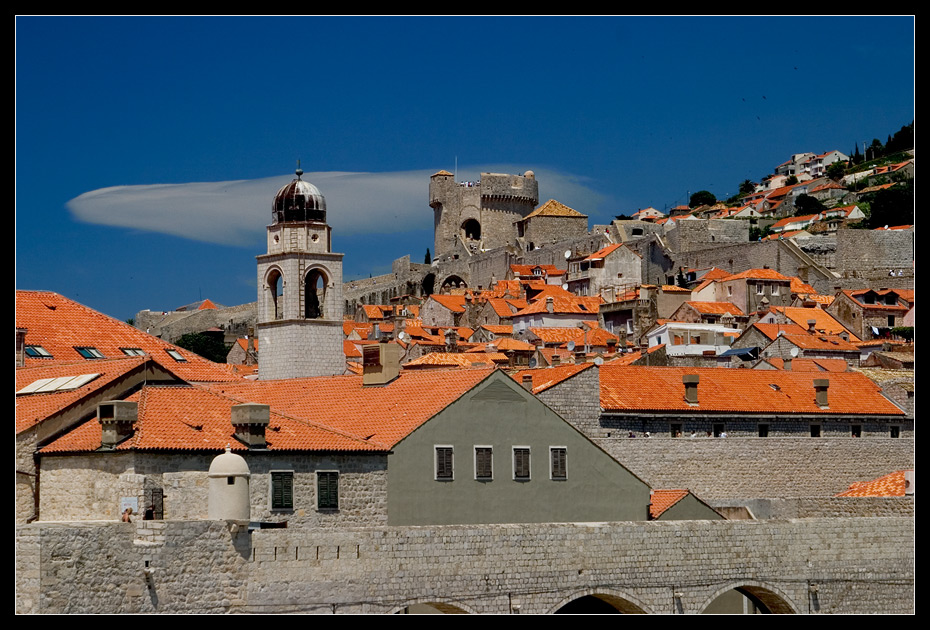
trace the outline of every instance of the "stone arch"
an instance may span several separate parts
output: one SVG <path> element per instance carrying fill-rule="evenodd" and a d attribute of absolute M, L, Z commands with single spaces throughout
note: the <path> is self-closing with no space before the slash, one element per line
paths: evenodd
<path fill-rule="evenodd" d="M 304 311 L 303 316 L 307 319 L 317 319 L 324 318 L 328 310 L 326 301 L 327 289 L 330 283 L 329 277 L 327 272 L 324 268 L 318 267 L 311 267 L 304 276 Z"/>
<path fill-rule="evenodd" d="M 470 240 L 475 241 L 481 240 L 481 224 L 476 218 L 467 218 L 460 227 L 462 239 L 466 242 Z"/>
<path fill-rule="evenodd" d="M 476 610 L 471 607 L 459 602 L 441 601 L 430 598 L 417 598 L 408 601 L 390 610 L 388 614 L 430 614 L 431 612 L 426 608 L 432 608 L 436 612 L 443 614 L 479 614 Z"/>
<path fill-rule="evenodd" d="M 447 290 L 451 288 L 467 288 L 467 284 L 460 276 L 452 274 L 446 277 L 443 281 L 441 286 L 443 290 Z"/>
<path fill-rule="evenodd" d="M 744 581 L 732 582 L 720 588 L 707 598 L 699 608 L 699 612 L 703 612 L 720 597 L 731 591 L 736 591 L 748 599 L 764 614 L 799 614 L 800 610 L 784 592 L 773 586 L 757 581 L 746 580 Z"/>
<path fill-rule="evenodd" d="M 284 290 L 286 285 L 284 278 L 283 271 L 277 266 L 272 266 L 266 271 L 264 279 L 264 321 L 272 321 L 284 318 Z"/>
<path fill-rule="evenodd" d="M 436 275 L 433 273 L 428 273 L 421 282 L 420 287 L 420 296 L 428 296 L 436 292 L 435 291 Z"/>
<path fill-rule="evenodd" d="M 646 614 L 650 612 L 647 606 L 637 598 L 627 593 L 613 589 L 589 589 L 573 593 L 562 600 L 549 611 L 550 614 L 586 614 L 610 613 L 610 607 L 617 613 L 626 614 Z"/>

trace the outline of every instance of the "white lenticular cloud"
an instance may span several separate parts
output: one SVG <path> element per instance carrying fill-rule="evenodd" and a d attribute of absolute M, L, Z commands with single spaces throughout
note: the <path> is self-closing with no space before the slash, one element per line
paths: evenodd
<path fill-rule="evenodd" d="M 123 186 L 110 187 L 87 192 L 69 201 L 66 206 L 77 220 L 89 223 L 144 230 L 225 245 L 243 245 L 254 242 L 271 220 L 272 199 L 277 190 L 292 180 L 293 175 L 252 180 Z M 302 178 L 318 187 L 326 199 L 328 223 L 341 235 L 403 232 L 433 226 L 432 211 L 428 204 L 428 181 L 434 171 L 421 170 L 382 173 L 320 172 L 302 174 Z M 588 204 L 592 208 L 601 198 L 580 179 L 569 175 L 535 170 L 540 184 L 540 204 L 553 197 L 586 214 Z M 479 172 L 523 172 L 515 167 L 499 166 L 468 168 L 476 180 Z"/>

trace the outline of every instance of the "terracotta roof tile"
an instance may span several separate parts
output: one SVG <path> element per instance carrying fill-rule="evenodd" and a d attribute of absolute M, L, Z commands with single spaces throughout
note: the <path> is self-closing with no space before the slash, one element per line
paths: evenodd
<path fill-rule="evenodd" d="M 790 278 L 772 269 L 756 268 L 758 269 L 751 269 L 735 274 L 728 276 L 722 280 L 726 281 L 741 279 L 759 279 L 782 280 L 788 281 Z"/>
<path fill-rule="evenodd" d="M 602 299 L 598 296 L 590 297 L 573 296 L 569 297 L 555 296 L 552 301 L 554 314 L 583 314 L 597 316 Z M 518 317 L 525 315 L 547 313 L 548 311 L 547 306 L 548 296 L 535 299 L 530 305 L 513 315 Z"/>
<path fill-rule="evenodd" d="M 190 381 L 209 382 L 240 380 L 222 364 L 213 363 L 193 353 L 163 341 L 129 325 L 105 315 L 53 292 L 35 291 L 16 291 L 16 326 L 27 328 L 26 345 L 40 345 L 53 356 L 45 359 L 26 357 L 26 366 L 75 361 L 82 358 L 74 347 L 94 347 L 108 359 L 125 358 L 122 348 L 137 348 L 150 355 L 182 379 Z M 168 354 L 168 349 L 176 352 L 185 360 L 179 363 Z M 95 359 L 87 359 L 86 364 L 91 372 Z"/>
<path fill-rule="evenodd" d="M 651 502 L 649 507 L 650 517 L 656 519 L 682 499 L 688 495 L 689 490 L 653 490 L 651 494 Z"/>
<path fill-rule="evenodd" d="M 744 314 L 740 308 L 734 304 L 727 302 L 712 302 L 690 301 L 685 303 L 700 313 L 705 314 L 721 314 L 729 313 L 735 316 L 743 316 Z"/>
<path fill-rule="evenodd" d="M 852 483 L 847 490 L 836 495 L 838 497 L 905 497 L 906 485 L 905 473 L 910 471 L 900 470 L 870 481 Z"/>
<path fill-rule="evenodd" d="M 587 369 L 594 367 L 594 363 L 582 363 L 578 364 L 564 364 L 554 367 L 538 368 L 522 370 L 516 372 L 511 375 L 514 380 L 522 385 L 524 376 L 531 376 L 533 385 L 532 393 L 537 394 L 554 386 Z"/>
<path fill-rule="evenodd" d="M 587 215 L 582 214 L 571 208 L 553 199 L 550 199 L 525 217 L 523 220 L 533 217 L 540 216 L 559 216 L 582 217 L 586 217 Z"/>
<path fill-rule="evenodd" d="M 819 377 L 818 373 L 717 368 L 620 366 L 606 362 L 600 369 L 601 391 L 601 407 L 608 412 L 671 411 L 694 413 L 711 412 L 809 414 L 879 415 L 902 416 L 904 412 L 882 395 L 878 386 L 864 376 L 855 372 L 836 372 L 829 375 L 829 408 L 821 408 L 816 403 L 813 379 Z M 697 405 L 689 405 L 685 400 L 682 376 L 695 373 L 700 378 Z"/>
<path fill-rule="evenodd" d="M 787 318 L 796 323 L 801 327 L 807 329 L 808 324 L 808 320 L 815 320 L 814 326 L 815 330 L 831 334 L 838 334 L 845 333 L 849 334 L 850 341 L 859 341 L 859 338 L 851 333 L 828 312 L 819 308 L 785 307 L 774 307 L 774 311 L 784 313 Z"/>
<path fill-rule="evenodd" d="M 465 295 L 452 295 L 432 294 L 429 298 L 453 312 L 460 313 L 465 313 Z"/>
<path fill-rule="evenodd" d="M 199 306 L 197 310 L 216 309 L 216 305 L 209 299 L 205 299 L 201 305 Z"/>
<path fill-rule="evenodd" d="M 431 352 L 403 365 L 404 369 L 415 369 L 427 367 L 454 367 L 471 368 L 477 365 L 488 366 L 492 364 L 505 364 L 509 362 L 507 355 L 500 352 L 479 352 L 473 353 L 469 352 L 461 353 Z"/>

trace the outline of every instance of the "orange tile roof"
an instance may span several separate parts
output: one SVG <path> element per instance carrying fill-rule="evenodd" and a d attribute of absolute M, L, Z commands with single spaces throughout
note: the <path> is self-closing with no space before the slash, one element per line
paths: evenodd
<path fill-rule="evenodd" d="M 651 502 L 649 506 L 650 518 L 656 519 L 682 499 L 688 495 L 689 490 L 653 490 L 651 494 Z"/>
<path fill-rule="evenodd" d="M 477 365 L 505 364 L 509 362 L 507 355 L 500 352 L 479 352 L 473 353 L 469 352 L 461 353 L 431 352 L 403 365 L 404 369 L 414 369 L 428 367 L 454 367 L 471 368 Z"/>
<path fill-rule="evenodd" d="M 783 226 L 799 222 L 811 221 L 815 220 L 820 215 L 815 214 L 811 215 L 807 215 L 788 217 L 777 222 L 770 227 L 774 228 L 783 227 Z"/>
<path fill-rule="evenodd" d="M 548 344 L 563 344 L 573 340 L 577 344 L 583 344 L 585 340 L 585 332 L 579 328 L 571 327 L 531 327 L 527 329 L 541 341 Z M 601 328 L 594 328 L 587 331 L 587 341 L 590 346 L 606 346 L 609 340 L 619 344 L 619 337 Z"/>
<path fill-rule="evenodd" d="M 147 386 L 132 398 L 139 403 L 138 419 L 133 435 L 116 447 L 116 451 L 151 450 L 220 451 L 228 445 L 235 451 L 248 450 L 235 438 L 231 419 L 231 407 L 242 402 L 261 402 L 246 398 L 242 399 L 200 386 Z M 385 452 L 388 448 L 385 444 L 319 424 L 316 418 L 287 416 L 272 408 L 269 427 L 265 430 L 268 450 L 363 451 Z M 97 449 L 101 442 L 101 425 L 93 418 L 40 450 L 44 453 L 92 451 Z M 359 377 L 345 377 L 358 380 Z"/>
<path fill-rule="evenodd" d="M 509 267 L 514 274 L 522 276 L 533 276 L 533 269 L 540 268 L 548 275 L 562 275 L 566 273 L 566 270 L 560 269 L 554 265 L 543 264 L 535 265 L 529 265 L 513 264 Z"/>
<path fill-rule="evenodd" d="M 496 349 L 498 352 L 517 351 L 533 351 L 537 348 L 531 344 L 519 340 L 506 337 L 502 337 L 487 343 L 489 347 Z"/>
<path fill-rule="evenodd" d="M 484 329 L 496 335 L 509 335 L 513 333 L 513 325 L 481 325 L 480 328 Z"/>
<path fill-rule="evenodd" d="M 120 348 L 138 348 L 152 356 L 157 362 L 162 363 L 179 377 L 187 381 L 208 382 L 239 380 L 238 376 L 231 374 L 225 365 L 211 362 L 191 352 L 163 341 L 134 327 L 105 315 L 53 292 L 18 290 L 16 294 L 16 327 L 27 328 L 26 344 L 43 346 L 54 358 L 38 359 L 26 357 L 26 366 L 75 361 L 82 358 L 74 347 L 94 347 L 107 358 L 123 358 L 127 355 Z M 178 362 L 167 353 L 169 349 L 178 352 L 186 361 Z M 86 363 L 90 372 L 95 361 L 89 358 Z"/>
<path fill-rule="evenodd" d="M 849 331 L 828 312 L 819 308 L 787 307 L 774 307 L 774 311 L 784 313 L 787 318 L 796 323 L 803 328 L 807 329 L 808 324 L 808 320 L 815 320 L 814 326 L 815 330 L 831 334 L 838 334 L 845 333 L 849 334 L 850 341 L 859 341 L 859 338 Z"/>
<path fill-rule="evenodd" d="M 718 368 L 622 366 L 606 362 L 600 369 L 601 393 L 601 407 L 608 412 L 668 411 L 694 413 L 704 412 L 743 413 L 878 415 L 902 416 L 904 412 L 882 395 L 879 387 L 865 376 L 855 372 L 836 372 L 829 375 L 829 408 L 821 408 L 816 404 L 813 379 L 820 377 L 819 373 Z M 690 405 L 685 401 L 682 377 L 687 374 L 698 374 L 698 405 Z"/>
<path fill-rule="evenodd" d="M 581 217 L 586 217 L 587 215 L 582 214 L 571 208 L 553 199 L 550 199 L 525 217 L 523 220 L 533 217 L 540 216 L 558 216 Z"/>
<path fill-rule="evenodd" d="M 201 305 L 199 306 L 197 310 L 216 309 L 216 305 L 209 299 L 205 299 Z"/>
<path fill-rule="evenodd" d="M 581 363 L 579 364 L 561 364 L 555 367 L 538 368 L 522 370 L 516 372 L 511 375 L 516 382 L 522 385 L 524 376 L 531 376 L 533 385 L 532 393 L 537 394 L 550 388 L 587 369 L 594 367 L 594 363 Z"/>
<path fill-rule="evenodd" d="M 15 386 L 18 391 L 40 379 L 55 378 L 88 374 L 100 375 L 78 388 L 71 390 L 15 395 L 16 430 L 17 434 L 31 427 L 52 415 L 83 399 L 89 394 L 107 386 L 143 364 L 145 357 L 138 356 L 119 359 L 62 363 L 17 368 L 15 372 Z"/>
<path fill-rule="evenodd" d="M 905 473 L 910 471 L 900 470 L 870 481 L 852 483 L 847 490 L 836 495 L 838 497 L 896 497 L 905 496 L 906 486 Z"/>
<path fill-rule="evenodd" d="M 619 244 L 614 244 L 608 245 L 586 257 L 583 261 L 596 261 L 601 260 L 605 258 L 612 253 L 624 245 L 621 243 Z"/>
<path fill-rule="evenodd" d="M 707 314 L 721 314 L 729 313 L 735 316 L 744 316 L 743 312 L 737 305 L 727 302 L 711 302 L 689 301 L 685 303 L 700 313 Z"/>
<path fill-rule="evenodd" d="M 780 334 L 806 334 L 807 329 L 796 324 L 770 324 L 757 322 L 750 326 L 758 330 L 771 340 L 773 340 Z"/>
<path fill-rule="evenodd" d="M 457 313 L 461 313 L 465 312 L 465 295 L 452 295 L 434 294 L 429 297 L 439 304 L 452 311 Z"/>
<path fill-rule="evenodd" d="M 723 279 L 723 281 L 727 281 L 741 279 L 758 279 L 781 280 L 789 281 L 791 279 L 772 269 L 758 268 L 756 269 L 751 269 L 735 274 L 729 276 Z"/>
<path fill-rule="evenodd" d="M 597 316 L 602 299 L 598 296 L 591 297 L 573 296 L 569 297 L 555 296 L 552 301 L 554 314 L 584 314 Z M 547 297 L 536 298 L 530 305 L 513 315 L 518 317 L 526 315 L 547 313 Z"/>
<path fill-rule="evenodd" d="M 900 226 L 880 227 L 874 230 L 902 230 L 909 229 L 913 227 L 913 225 L 898 225 Z"/>
<path fill-rule="evenodd" d="M 783 335 L 784 339 L 800 348 L 808 350 L 822 350 L 837 351 L 858 352 L 858 348 L 849 342 L 844 340 L 837 335 L 804 333 L 802 334 L 787 334 Z"/>

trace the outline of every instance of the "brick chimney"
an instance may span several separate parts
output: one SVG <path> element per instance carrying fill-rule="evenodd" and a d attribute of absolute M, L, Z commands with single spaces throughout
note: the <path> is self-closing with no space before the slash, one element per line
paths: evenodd
<path fill-rule="evenodd" d="M 546 301 L 545 308 L 546 306 L 546 311 L 551 314 L 554 312 L 554 300 L 552 296 L 548 296 L 546 297 Z"/>
<path fill-rule="evenodd" d="M 251 450 L 267 449 L 265 432 L 270 420 L 270 406 L 264 404 L 248 403 L 231 406 L 231 424 L 233 425 L 235 437 Z"/>
<path fill-rule="evenodd" d="M 807 322 L 808 332 L 815 335 L 816 331 L 815 327 L 816 325 L 816 320 L 812 319 L 808 319 Z"/>
<path fill-rule="evenodd" d="M 522 385 L 525 390 L 532 393 L 533 386 L 533 382 L 532 375 L 527 374 L 522 377 Z"/>
<path fill-rule="evenodd" d="M 698 393 L 699 375 L 695 374 L 686 374 L 681 377 L 685 388 L 685 401 L 690 404 L 698 404 Z"/>
<path fill-rule="evenodd" d="M 815 391 L 815 397 L 817 405 L 822 408 L 829 408 L 828 395 L 829 379 L 814 379 L 813 384 Z"/>
<path fill-rule="evenodd" d="M 556 367 L 560 366 L 561 360 L 559 355 L 555 354 L 554 353 L 551 362 L 551 367 Z"/>
<path fill-rule="evenodd" d="M 131 436 L 134 431 L 134 425 L 138 419 L 138 406 L 137 402 L 121 401 L 104 401 L 97 406 L 97 419 L 102 428 L 101 445 L 102 450 L 113 450 L 120 443 Z"/>

